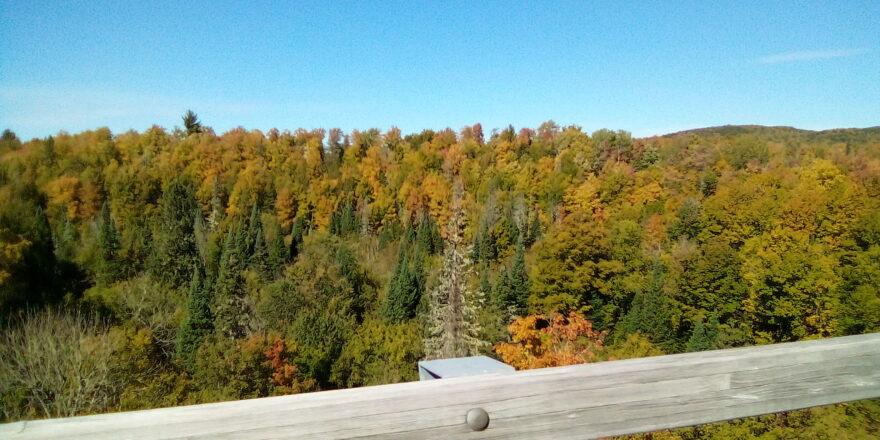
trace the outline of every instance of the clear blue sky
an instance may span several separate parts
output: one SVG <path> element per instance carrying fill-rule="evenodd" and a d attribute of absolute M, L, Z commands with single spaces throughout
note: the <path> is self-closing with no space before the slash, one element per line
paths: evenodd
<path fill-rule="evenodd" d="M 627 129 L 637 137 L 721 124 L 789 125 L 811 129 L 880 125 L 880 1 L 586 2 L 506 2 L 448 1 L 282 2 L 34 1 L 1 0 L 0 9 L 0 128 L 11 128 L 24 139 L 47 136 L 61 130 L 76 132 L 108 125 L 114 132 L 180 125 L 180 115 L 189 107 L 219 133 L 239 125 L 263 130 L 326 127 L 386 129 L 395 124 L 406 133 L 482 122 L 486 130 L 507 125 L 535 127 L 547 119 L 591 129 Z"/>

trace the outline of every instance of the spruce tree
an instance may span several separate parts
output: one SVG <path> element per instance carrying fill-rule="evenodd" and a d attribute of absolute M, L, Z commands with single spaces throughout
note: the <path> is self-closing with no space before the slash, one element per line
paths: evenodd
<path fill-rule="evenodd" d="M 520 316 L 524 314 L 527 308 L 528 299 L 530 284 L 525 264 L 524 251 L 524 246 L 521 241 L 517 246 L 517 250 L 512 263 L 509 269 L 505 271 L 499 279 L 498 292 L 498 297 L 501 301 L 504 309 L 509 316 Z"/>
<path fill-rule="evenodd" d="M 696 324 L 688 341 L 686 347 L 686 352 L 692 352 L 716 349 L 717 331 L 718 323 L 716 318 L 713 316 L 708 324 L 705 326 L 701 320 Z"/>
<path fill-rule="evenodd" d="M 388 293 L 382 307 L 382 315 L 391 322 L 396 323 L 415 317 L 417 307 L 424 291 L 424 275 L 422 265 L 422 257 L 419 251 L 408 252 L 407 243 L 401 243 L 401 248 L 398 254 L 398 258 L 393 275 L 389 283 Z"/>
<path fill-rule="evenodd" d="M 214 313 L 216 329 L 226 336 L 236 338 L 244 337 L 248 331 L 251 315 L 250 310 L 246 301 L 243 286 L 242 272 L 247 266 L 248 261 L 246 231 L 240 219 L 231 225 L 225 240 L 220 260 L 218 276 L 215 285 Z"/>
<path fill-rule="evenodd" d="M 260 227 L 255 231 L 255 235 L 253 239 L 253 245 L 252 250 L 249 256 L 250 267 L 254 269 L 262 282 L 266 282 L 270 280 L 274 277 L 274 273 L 269 261 L 269 255 L 262 228 Z"/>
<path fill-rule="evenodd" d="M 338 235 L 342 236 L 346 236 L 350 234 L 356 233 L 360 230 L 359 225 L 355 211 L 355 205 L 353 201 L 349 200 L 344 205 L 339 218 Z"/>
<path fill-rule="evenodd" d="M 447 232 L 447 242 L 444 247 L 443 260 L 437 286 L 431 290 L 426 333 L 424 344 L 426 359 L 448 358 L 475 355 L 487 344 L 478 337 L 481 330 L 477 315 L 484 302 L 483 292 L 471 290 L 468 285 L 472 271 L 471 262 L 467 255 L 470 253 L 463 242 L 464 220 L 459 203 L 460 195 L 456 194 L 456 199 L 453 206 L 453 215 L 449 220 Z"/>
<path fill-rule="evenodd" d="M 434 221 L 428 213 L 424 213 L 422 217 L 416 232 L 416 245 L 419 251 L 424 253 L 433 255 L 440 251 L 442 246 L 442 239 Z"/>
<path fill-rule="evenodd" d="M 301 253 L 305 232 L 305 220 L 301 217 L 297 217 L 292 227 L 291 236 L 291 240 L 287 257 L 288 257 L 288 261 L 292 261 Z"/>
<path fill-rule="evenodd" d="M 671 315 L 671 307 L 668 296 L 663 289 L 664 277 L 664 270 L 661 262 L 657 259 L 654 263 L 650 282 L 648 287 L 642 291 L 637 293 L 632 303 L 629 311 L 621 322 L 622 335 L 639 332 L 646 336 L 654 343 L 661 346 L 668 345 L 671 341 L 673 333 Z"/>
<path fill-rule="evenodd" d="M 272 222 L 272 237 L 269 242 L 268 249 L 268 266 L 273 278 L 280 274 L 282 269 L 289 259 L 287 246 L 284 243 L 284 237 L 279 222 L 276 220 Z"/>
<path fill-rule="evenodd" d="M 207 283 L 200 267 L 196 267 L 193 271 L 193 278 L 190 284 L 187 299 L 187 315 L 181 326 L 178 336 L 177 344 L 178 354 L 181 362 L 188 372 L 193 373 L 195 365 L 195 355 L 199 347 L 207 336 L 213 331 L 213 318 L 210 308 L 212 301 L 210 287 Z"/>
<path fill-rule="evenodd" d="M 151 265 L 151 271 L 154 276 L 163 282 L 174 287 L 185 287 L 192 278 L 192 268 L 198 261 L 198 252 L 196 246 L 194 232 L 194 218 L 199 210 L 195 197 L 193 187 L 190 181 L 183 178 L 176 178 L 168 185 L 160 201 L 159 226 L 155 236 L 156 246 Z"/>
<path fill-rule="evenodd" d="M 98 227 L 99 261 L 99 267 L 97 273 L 97 280 L 99 284 L 108 285 L 116 281 L 122 276 L 118 253 L 120 248 L 118 234 L 110 211 L 109 204 L 105 201 L 101 209 Z"/>

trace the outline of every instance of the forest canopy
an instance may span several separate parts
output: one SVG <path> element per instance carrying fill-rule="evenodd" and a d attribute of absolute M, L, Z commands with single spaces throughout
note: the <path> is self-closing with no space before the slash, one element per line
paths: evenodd
<path fill-rule="evenodd" d="M 481 125 L 405 134 L 398 129 L 261 131 L 238 128 L 219 135 L 189 111 L 182 128 L 111 133 L 107 128 L 23 141 L 7 129 L 0 140 L 0 419 L 6 421 L 217 401 L 415 380 L 418 359 L 486 353 L 523 368 L 772 343 L 880 331 L 880 128 L 812 132 L 782 127 L 717 127 L 648 138 L 633 138 L 628 132 L 544 123 L 534 129 L 508 127 L 485 132 Z M 831 429 L 867 438 L 876 435 L 880 411 L 876 402 L 864 402 L 742 421 L 668 433 L 673 438 L 787 437 L 795 425 L 829 435 Z M 54 369 L 33 367 L 55 362 L 71 370 L 95 371 L 90 377 L 58 377 Z"/>

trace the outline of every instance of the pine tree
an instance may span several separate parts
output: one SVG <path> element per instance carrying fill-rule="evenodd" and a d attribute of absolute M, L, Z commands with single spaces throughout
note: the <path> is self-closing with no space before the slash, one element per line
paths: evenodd
<path fill-rule="evenodd" d="M 440 251 L 442 247 L 442 239 L 435 223 L 428 213 L 423 214 L 417 230 L 415 239 L 417 248 L 421 252 L 432 255 Z"/>
<path fill-rule="evenodd" d="M 696 324 L 688 341 L 686 347 L 686 352 L 692 352 L 716 349 L 718 323 L 717 318 L 713 316 L 708 324 L 705 326 L 701 320 Z"/>
<path fill-rule="evenodd" d="M 190 284 L 187 300 L 187 315 L 180 328 L 177 343 L 178 355 L 187 371 L 193 372 L 195 365 L 195 353 L 204 340 L 213 330 L 213 318 L 210 308 L 212 300 L 210 287 L 206 281 L 201 268 L 197 267 L 193 271 L 193 278 Z"/>
<path fill-rule="evenodd" d="M 199 209 L 195 199 L 194 190 L 191 182 L 181 177 L 172 181 L 166 189 L 160 201 L 159 227 L 155 238 L 157 243 L 151 266 L 153 275 L 165 283 L 174 287 L 182 287 L 187 285 L 192 277 L 191 269 L 198 261 L 198 252 L 196 246 L 194 232 L 194 218 Z"/>
<path fill-rule="evenodd" d="M 250 262 L 249 266 L 256 271 L 262 282 L 266 282 L 270 280 L 274 277 L 274 273 L 269 261 L 269 255 L 262 228 L 260 227 L 255 231 L 255 235 L 253 239 L 253 248 L 249 258 Z"/>
<path fill-rule="evenodd" d="M 702 229 L 701 208 L 699 201 L 693 198 L 687 198 L 677 212 L 677 218 L 670 227 L 669 234 L 671 238 L 676 239 L 680 237 L 684 237 L 692 239 L 696 237 Z"/>
<path fill-rule="evenodd" d="M 478 337 L 481 331 L 477 315 L 484 302 L 483 292 L 470 290 L 468 283 L 472 271 L 471 262 L 467 256 L 469 253 L 463 242 L 464 220 L 458 201 L 461 197 L 457 193 L 453 208 L 453 215 L 449 220 L 447 232 L 447 242 L 444 247 L 443 262 L 437 286 L 431 290 L 426 335 L 424 342 L 426 359 L 460 357 L 478 354 L 481 347 L 487 344 Z"/>
<path fill-rule="evenodd" d="M 288 261 L 293 261 L 299 254 L 302 249 L 303 239 L 305 232 L 305 220 L 301 217 L 297 217 L 292 227 L 291 236 L 291 240 L 288 253 Z"/>
<path fill-rule="evenodd" d="M 530 285 L 530 282 L 525 265 L 524 252 L 524 246 L 521 241 L 517 246 L 517 250 L 512 263 L 509 269 L 505 271 L 499 279 L 498 292 L 497 296 L 500 300 L 509 317 L 516 316 L 521 316 L 526 312 Z"/>
<path fill-rule="evenodd" d="M 411 253 L 407 251 L 408 243 L 402 242 L 394 272 L 389 283 L 388 294 L 382 306 L 382 313 L 384 317 L 393 323 L 398 323 L 415 317 L 417 307 L 424 291 L 424 275 L 422 265 L 422 254 L 417 250 Z"/>
<path fill-rule="evenodd" d="M 202 127 L 201 123 L 198 119 L 197 115 L 191 110 L 187 110 L 185 114 L 181 117 L 186 131 L 188 135 L 202 132 Z"/>
<path fill-rule="evenodd" d="M 279 275 L 282 269 L 289 259 L 288 250 L 284 243 L 284 237 L 278 220 L 271 222 L 273 234 L 268 247 L 268 266 L 273 278 Z"/>
<path fill-rule="evenodd" d="M 250 309 L 246 301 L 243 286 L 242 272 L 247 266 L 248 261 L 246 231 L 240 219 L 230 227 L 225 240 L 220 260 L 218 277 L 215 283 L 215 296 L 214 305 L 215 327 L 223 334 L 229 337 L 238 338 L 244 337 L 248 332 L 251 314 Z"/>
<path fill-rule="evenodd" d="M 654 262 L 650 284 L 646 289 L 637 293 L 631 305 L 630 309 L 621 322 L 623 336 L 631 333 L 640 332 L 657 345 L 665 345 L 671 342 L 672 336 L 671 306 L 667 295 L 662 288 L 665 276 L 662 263 L 658 260 Z"/>
<path fill-rule="evenodd" d="M 110 211 L 109 204 L 105 201 L 101 209 L 98 227 L 98 242 L 100 251 L 99 256 L 99 268 L 97 272 L 97 280 L 99 284 L 108 285 L 118 280 L 122 276 L 118 253 L 120 248 L 118 234 Z"/>
<path fill-rule="evenodd" d="M 355 214 L 355 204 L 350 200 L 346 202 L 340 215 L 338 236 L 346 236 L 353 233 L 357 233 L 359 230 L 359 223 Z"/>

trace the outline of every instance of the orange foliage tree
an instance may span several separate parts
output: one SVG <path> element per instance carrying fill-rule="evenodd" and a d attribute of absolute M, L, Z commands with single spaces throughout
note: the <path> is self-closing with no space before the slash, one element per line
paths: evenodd
<path fill-rule="evenodd" d="M 504 362 L 520 370 L 579 364 L 594 361 L 603 349 L 607 331 L 594 331 L 592 323 L 576 312 L 572 312 L 567 316 L 560 314 L 553 314 L 549 317 L 542 315 L 531 315 L 517 319 L 508 326 L 512 342 L 503 342 L 495 345 L 495 350 L 502 358 Z"/>

